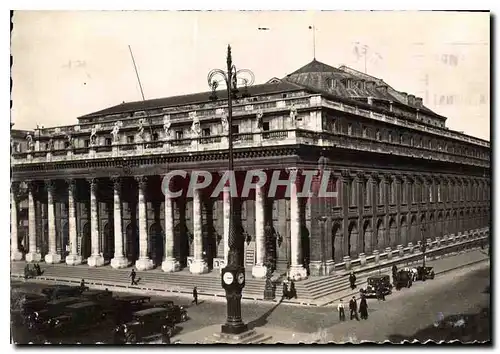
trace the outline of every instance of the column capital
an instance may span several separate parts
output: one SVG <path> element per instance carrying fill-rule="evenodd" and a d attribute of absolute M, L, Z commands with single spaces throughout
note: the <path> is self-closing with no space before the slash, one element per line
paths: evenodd
<path fill-rule="evenodd" d="M 394 180 L 397 182 L 395 183 L 402 183 L 404 179 L 404 176 L 403 175 L 398 173 L 399 174 L 395 174 L 394 176 Z"/>
<path fill-rule="evenodd" d="M 402 177 L 404 178 L 405 182 L 410 183 L 414 182 L 414 177 L 408 174 L 403 174 Z"/>
<path fill-rule="evenodd" d="M 139 188 L 143 190 L 146 188 L 147 182 L 147 176 L 142 176 L 143 175 L 139 176 L 134 176 L 134 178 L 137 183 Z"/>
<path fill-rule="evenodd" d="M 67 185 L 69 190 L 74 191 L 76 187 L 76 180 L 73 178 L 66 178 L 65 181 Z"/>
<path fill-rule="evenodd" d="M 97 187 L 98 179 L 94 178 L 88 178 L 86 179 L 90 186 L 91 192 L 94 193 L 97 191 Z"/>
<path fill-rule="evenodd" d="M 357 178 L 359 182 L 364 182 L 364 181 L 366 178 L 365 171 L 357 171 L 356 174 L 356 178 Z"/>
<path fill-rule="evenodd" d="M 28 191 L 28 192 L 35 193 L 38 191 L 38 184 L 33 180 L 29 180 L 25 181 Z"/>
<path fill-rule="evenodd" d="M 115 191 L 119 191 L 121 190 L 122 178 L 119 176 L 111 176 L 110 179 L 113 184 L 113 187 Z"/>
<path fill-rule="evenodd" d="M 15 194 L 19 191 L 20 187 L 20 182 L 16 181 L 11 181 L 11 192 Z"/>
<path fill-rule="evenodd" d="M 48 192 L 54 192 L 55 186 L 55 184 L 53 180 L 44 180 L 44 184 Z"/>
<path fill-rule="evenodd" d="M 377 172 L 371 172 L 371 174 L 370 175 L 373 180 L 379 180 L 380 178 L 379 173 Z"/>
<path fill-rule="evenodd" d="M 385 183 L 388 183 L 392 181 L 393 177 L 390 173 L 383 173 L 383 178 Z"/>
<path fill-rule="evenodd" d="M 350 170 L 346 169 L 342 169 L 344 170 L 341 170 L 341 177 L 344 179 L 350 179 L 351 177 L 351 175 Z"/>

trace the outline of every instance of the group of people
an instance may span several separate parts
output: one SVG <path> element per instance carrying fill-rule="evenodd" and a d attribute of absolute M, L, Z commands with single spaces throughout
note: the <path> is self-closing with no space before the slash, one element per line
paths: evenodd
<path fill-rule="evenodd" d="M 32 270 L 30 264 L 27 263 L 24 269 L 24 278 L 27 279 L 31 276 L 39 276 L 43 273 L 38 263 L 36 263 L 33 265 L 33 269 Z"/>
<path fill-rule="evenodd" d="M 288 289 L 288 286 L 287 282 L 283 282 L 283 290 L 282 299 L 289 299 L 293 298 L 297 299 L 297 294 L 294 281 L 292 280 L 290 280 L 290 289 Z"/>
<path fill-rule="evenodd" d="M 358 304 L 355 296 L 353 296 L 349 302 L 350 319 L 352 320 L 355 319 L 359 321 L 358 312 Z M 361 295 L 359 306 L 359 314 L 361 318 L 365 320 L 368 319 L 368 308 L 366 299 L 364 295 Z M 345 313 L 345 309 L 344 304 L 341 298 L 337 307 L 339 314 L 339 321 L 346 321 Z"/>

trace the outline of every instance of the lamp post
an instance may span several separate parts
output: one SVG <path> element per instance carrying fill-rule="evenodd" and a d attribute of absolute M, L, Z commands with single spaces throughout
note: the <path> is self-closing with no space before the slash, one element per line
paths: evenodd
<path fill-rule="evenodd" d="M 247 325 L 242 321 L 241 310 L 241 304 L 242 290 L 245 285 L 244 250 L 244 238 L 239 229 L 235 230 L 235 223 L 233 203 L 233 196 L 231 195 L 229 199 L 229 232 L 228 243 L 229 247 L 228 260 L 226 267 L 222 269 L 221 279 L 222 287 L 226 290 L 227 312 L 227 319 L 225 324 L 221 328 L 222 334 L 239 334 L 248 330 Z M 237 70 L 232 61 L 230 44 L 227 48 L 227 70 L 214 69 L 209 72 L 207 77 L 208 83 L 212 90 L 210 99 L 214 101 L 218 99 L 217 94 L 217 89 L 220 83 L 226 84 L 228 105 L 227 119 L 228 131 L 228 173 L 233 173 L 232 105 L 232 100 L 238 98 L 238 79 L 245 87 L 242 97 L 247 96 L 246 87 L 253 84 L 254 80 L 254 74 L 249 70 L 245 69 Z"/>
<path fill-rule="evenodd" d="M 421 244 L 422 242 L 421 247 L 423 258 L 423 279 L 421 280 L 425 281 L 425 260 L 425 254 L 427 246 L 427 241 L 426 243 L 425 234 L 426 228 L 423 224 L 421 227 L 421 239 L 422 237 Z"/>

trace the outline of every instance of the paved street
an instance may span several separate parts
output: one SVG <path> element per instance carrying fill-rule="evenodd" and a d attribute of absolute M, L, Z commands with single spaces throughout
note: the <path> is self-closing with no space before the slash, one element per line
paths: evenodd
<path fill-rule="evenodd" d="M 399 341 L 406 338 L 422 334 L 430 338 L 437 331 L 433 329 L 429 332 L 426 327 L 432 326 L 439 316 L 440 311 L 444 317 L 466 313 L 475 314 L 480 313 L 482 308 L 489 308 L 489 293 L 483 292 L 489 284 L 489 264 L 483 263 L 464 269 L 453 271 L 424 283 L 416 281 L 412 288 L 396 291 L 383 302 L 369 299 L 369 320 L 360 322 L 354 321 L 339 323 L 335 305 L 324 307 L 307 307 L 282 304 L 276 305 L 259 302 L 245 302 L 242 307 L 244 320 L 250 322 L 250 325 L 266 330 L 278 329 L 287 330 L 291 333 L 309 334 L 313 338 L 319 338 L 323 341 L 332 340 L 337 342 L 350 340 L 357 341 L 363 340 L 378 341 L 390 340 Z M 178 304 L 189 306 L 188 313 L 192 319 L 181 324 L 182 330 L 172 339 L 187 343 L 198 340 L 194 337 L 194 332 L 208 326 L 225 322 L 226 303 L 218 301 L 213 302 L 206 299 L 197 306 L 190 306 L 190 301 L 184 297 L 167 297 Z M 66 342 L 84 341 L 90 343 L 100 340 L 107 341 L 112 328 L 102 328 L 91 333 L 87 333 L 81 337 L 67 338 Z M 35 292 L 40 290 L 44 285 L 30 283 L 12 282 L 13 289 L 20 286 Z M 482 328 L 482 339 L 489 338 L 489 328 Z M 17 335 L 18 341 L 26 342 L 26 337 L 22 338 Z M 166 298 L 154 298 L 155 301 Z M 14 331 L 14 336 L 20 332 Z"/>

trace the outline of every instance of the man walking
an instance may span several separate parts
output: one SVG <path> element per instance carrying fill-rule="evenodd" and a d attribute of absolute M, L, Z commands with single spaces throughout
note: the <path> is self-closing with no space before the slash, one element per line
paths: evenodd
<path fill-rule="evenodd" d="M 357 311 L 357 302 L 355 296 L 353 296 L 349 303 L 350 314 L 350 318 L 352 321 L 354 317 L 355 318 L 359 321 L 359 319 Z"/>
<path fill-rule="evenodd" d="M 349 280 L 351 289 L 353 289 L 357 286 L 355 284 L 356 280 L 356 276 L 355 276 L 353 271 L 351 271 L 351 273 L 349 277 Z"/>
<path fill-rule="evenodd" d="M 343 301 L 341 298 L 340 301 L 337 307 L 339 314 L 339 321 L 343 322 L 344 320 L 345 322 L 345 311 Z"/>
<path fill-rule="evenodd" d="M 131 271 L 131 272 L 129 277 L 131 278 L 131 285 L 137 285 L 137 284 L 136 280 L 135 282 L 136 274 L 134 267 Z"/>
<path fill-rule="evenodd" d="M 294 297 L 293 298 L 297 299 L 297 294 L 294 281 L 292 280 L 291 279 L 290 286 L 290 295 L 289 299 L 290 298 Z"/>
<path fill-rule="evenodd" d="M 192 296 L 193 294 L 193 299 L 192 303 L 196 303 L 194 304 L 198 305 L 198 297 L 197 288 L 196 285 L 193 289 Z"/>

